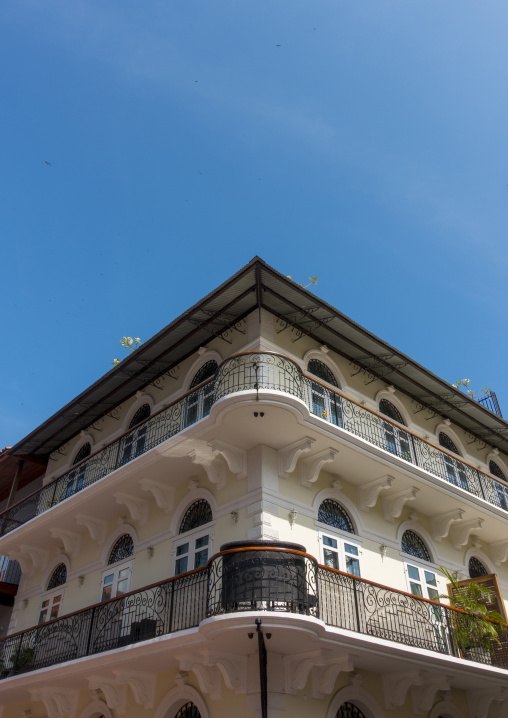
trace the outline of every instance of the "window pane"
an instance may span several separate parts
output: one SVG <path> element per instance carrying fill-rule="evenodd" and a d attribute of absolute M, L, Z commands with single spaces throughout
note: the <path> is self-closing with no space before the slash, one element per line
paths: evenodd
<path fill-rule="evenodd" d="M 346 572 L 356 576 L 360 577 L 360 569 L 359 560 L 350 556 L 346 555 Z"/>
<path fill-rule="evenodd" d="M 358 547 L 345 543 L 345 552 L 354 556 L 358 556 Z"/>
<path fill-rule="evenodd" d="M 324 545 L 329 546 L 335 548 L 337 548 L 337 540 L 331 538 L 327 536 L 323 536 L 323 541 Z"/>
<path fill-rule="evenodd" d="M 175 568 L 175 572 L 177 575 L 186 572 L 187 570 L 188 557 L 186 555 L 185 557 L 178 559 L 176 562 Z"/>
<path fill-rule="evenodd" d="M 324 562 L 325 566 L 332 568 L 337 569 L 339 568 L 338 559 L 338 554 L 330 549 L 324 549 Z"/>
<path fill-rule="evenodd" d="M 199 568 L 205 565 L 208 559 L 208 551 L 209 550 L 205 549 L 201 551 L 200 551 L 195 554 L 194 568 Z"/>
<path fill-rule="evenodd" d="M 407 567 L 409 577 L 416 580 L 420 581 L 419 571 L 416 567 L 409 565 Z"/>
<path fill-rule="evenodd" d="M 201 548 L 204 546 L 208 546 L 208 539 L 209 539 L 208 535 L 199 538 L 196 540 L 195 547 L 197 549 Z"/>
<path fill-rule="evenodd" d="M 50 620 L 51 620 L 58 617 L 59 608 L 59 604 L 55 605 L 53 605 L 51 611 Z"/>
<path fill-rule="evenodd" d="M 428 588 L 428 595 L 429 599 L 437 601 L 439 600 L 439 595 L 437 590 L 430 588 Z"/>
<path fill-rule="evenodd" d="M 128 576 L 118 581 L 117 588 L 116 597 L 121 596 L 128 592 L 129 588 L 129 578 Z"/>
<path fill-rule="evenodd" d="M 425 579 L 426 583 L 432 586 L 437 586 L 436 577 L 434 574 L 427 571 L 424 571 Z"/>
<path fill-rule="evenodd" d="M 39 620 L 39 624 L 46 622 L 47 618 L 47 609 L 44 609 L 40 611 Z"/>
<path fill-rule="evenodd" d="M 179 556 L 188 553 L 189 548 L 189 544 L 185 543 L 177 547 L 176 551 L 176 555 Z"/>
<path fill-rule="evenodd" d="M 112 586 L 110 585 L 104 585 L 103 588 L 102 592 L 101 601 L 109 600 L 112 596 Z"/>
<path fill-rule="evenodd" d="M 423 597 L 423 594 L 422 589 L 420 585 L 412 582 L 410 582 L 410 590 L 412 594 L 418 596 Z"/>

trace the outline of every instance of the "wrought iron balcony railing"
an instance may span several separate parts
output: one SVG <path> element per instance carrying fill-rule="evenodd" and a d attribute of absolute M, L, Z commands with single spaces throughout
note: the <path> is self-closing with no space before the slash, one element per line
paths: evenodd
<path fill-rule="evenodd" d="M 313 413 L 330 423 L 343 429 L 483 499 L 492 505 L 508 512 L 508 485 L 499 479 L 482 472 L 453 455 L 421 438 L 384 416 L 372 411 L 307 375 L 291 360 L 279 354 L 263 352 L 248 352 L 226 359 L 219 367 L 214 378 L 198 387 L 105 447 L 27 498 L 0 514 L 0 537 L 109 474 L 116 469 L 165 441 L 207 415 L 215 402 L 228 395 L 249 390 L 268 390 L 286 393 L 303 401 Z"/>
<path fill-rule="evenodd" d="M 93 655 L 198 626 L 207 617 L 249 611 L 281 612 L 314 617 L 331 626 L 442 654 L 508 669 L 508 635 L 506 627 L 499 627 L 499 641 L 486 646 L 464 645 L 462 638 L 471 616 L 457 609 L 380 585 L 318 564 L 314 558 L 306 553 L 273 546 L 255 546 L 223 551 L 211 558 L 207 566 L 12 635 L 0 640 L 0 674 L 2 678 Z"/>

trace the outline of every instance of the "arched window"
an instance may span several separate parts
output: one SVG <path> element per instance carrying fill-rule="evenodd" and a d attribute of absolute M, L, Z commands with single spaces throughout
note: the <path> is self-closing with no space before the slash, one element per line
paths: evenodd
<path fill-rule="evenodd" d="M 439 444 L 444 448 L 449 451 L 458 455 L 460 454 L 455 444 L 448 435 L 443 432 L 439 432 Z"/>
<path fill-rule="evenodd" d="M 67 478 L 63 499 L 67 498 L 83 488 L 85 481 L 85 477 L 87 469 L 86 463 L 83 463 L 75 469 L 70 471 Z M 87 458 L 91 452 L 91 445 L 88 441 L 80 448 L 75 457 L 73 462 L 73 466 Z"/>
<path fill-rule="evenodd" d="M 469 574 L 469 578 L 477 578 L 489 574 L 488 569 L 487 571 L 486 567 L 474 556 L 470 558 L 468 566 Z"/>
<path fill-rule="evenodd" d="M 151 413 L 150 405 L 147 403 L 145 403 L 137 410 L 131 420 L 129 425 L 129 429 L 131 429 L 141 422 L 142 422 L 149 418 Z"/>
<path fill-rule="evenodd" d="M 101 589 L 101 601 L 107 600 L 124 595 L 129 591 L 132 566 L 132 561 L 129 561 L 133 554 L 134 548 L 133 538 L 128 534 L 123 534 L 115 543 L 110 553 L 108 561 L 108 566 L 114 565 L 114 568 L 108 568 L 103 574 Z"/>
<path fill-rule="evenodd" d="M 204 499 L 199 499 L 192 504 L 188 509 L 185 514 L 180 525 L 179 533 L 181 534 L 199 527 L 212 521 L 213 519 L 211 508 L 208 502 Z"/>
<path fill-rule="evenodd" d="M 330 568 L 343 570 L 356 576 L 360 576 L 360 546 L 352 541 L 344 539 L 341 535 L 330 531 L 319 531 L 321 559 L 324 565 Z M 355 533 L 351 518 L 344 508 L 336 501 L 332 499 L 327 499 L 321 503 L 318 512 L 318 521 L 331 527 L 351 534 Z"/>
<path fill-rule="evenodd" d="M 403 425 L 406 425 L 401 414 L 394 404 L 386 399 L 381 399 L 379 404 L 379 408 L 380 412 L 388 417 L 393 420 Z"/>
<path fill-rule="evenodd" d="M 185 417 L 187 426 L 207 416 L 210 412 L 214 397 L 214 382 L 210 381 L 209 383 L 189 394 L 186 401 L 186 412 Z M 219 364 L 214 360 L 208 360 L 198 371 L 191 382 L 190 391 L 215 375 Z"/>
<path fill-rule="evenodd" d="M 355 533 L 352 522 L 348 514 L 342 506 L 336 501 L 332 499 L 327 499 L 321 503 L 318 513 L 318 521 L 350 533 Z"/>
<path fill-rule="evenodd" d="M 349 702 L 344 702 L 340 707 L 336 714 L 336 718 L 366 718 L 365 714 L 355 705 Z"/>
<path fill-rule="evenodd" d="M 193 702 L 189 702 L 182 706 L 176 714 L 174 718 L 201 718 L 201 714 Z"/>
<path fill-rule="evenodd" d="M 148 429 L 148 424 L 144 423 L 138 426 L 142 422 L 146 422 L 151 413 L 150 405 L 146 402 L 136 411 L 129 424 L 129 432 L 122 438 L 121 463 L 124 464 L 144 453 L 147 449 L 146 444 Z"/>
<path fill-rule="evenodd" d="M 499 502 L 500 507 L 504 509 L 504 510 L 508 510 L 508 487 L 495 482 L 495 487 Z M 506 477 L 501 469 L 492 459 L 489 463 L 489 470 L 492 475 L 502 480 L 502 481 L 506 481 Z"/>
<path fill-rule="evenodd" d="M 55 569 L 48 583 L 47 590 L 52 590 L 66 583 L 67 579 L 67 569 L 64 563 L 60 563 Z"/>
<path fill-rule="evenodd" d="M 339 388 L 339 386 L 335 377 L 331 370 L 322 362 L 316 359 L 310 359 L 308 363 L 308 372 L 312 374 L 326 383 Z"/>
<path fill-rule="evenodd" d="M 402 536 L 401 545 L 401 549 L 403 553 L 413 556 L 424 561 L 431 562 L 431 556 L 423 540 L 412 530 L 406 530 Z"/>
<path fill-rule="evenodd" d="M 175 574 L 180 574 L 190 570 L 202 567 L 207 563 L 210 549 L 211 539 L 209 529 L 205 529 L 197 532 L 195 530 L 202 526 L 210 523 L 213 519 L 212 511 L 208 502 L 204 499 L 199 499 L 192 504 L 186 512 L 181 522 L 179 533 L 183 534 L 191 531 L 195 532 L 189 537 L 176 544 L 175 551 L 176 556 L 175 565 Z"/>
<path fill-rule="evenodd" d="M 133 555 L 134 546 L 132 537 L 128 534 L 123 534 L 116 542 L 111 551 L 108 561 L 108 566 L 126 559 Z"/>

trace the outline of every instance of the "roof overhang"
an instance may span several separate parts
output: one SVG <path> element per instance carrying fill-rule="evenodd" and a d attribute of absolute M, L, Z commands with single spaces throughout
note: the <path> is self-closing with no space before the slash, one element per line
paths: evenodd
<path fill-rule="evenodd" d="M 366 384 L 379 378 L 414 399 L 415 411 L 428 410 L 439 416 L 448 418 L 471 434 L 472 440 L 477 439 L 508 453 L 508 423 L 501 418 L 359 325 L 312 293 L 275 270 L 257 256 L 240 271 L 176 319 L 111 370 L 5 453 L 19 455 L 48 456 L 80 431 L 85 429 L 128 398 L 174 367 L 214 337 L 219 337 L 227 343 L 237 324 L 254 310 L 264 308 L 279 318 L 281 331 L 291 331 L 294 342 L 306 334 L 352 361 L 364 376 Z"/>

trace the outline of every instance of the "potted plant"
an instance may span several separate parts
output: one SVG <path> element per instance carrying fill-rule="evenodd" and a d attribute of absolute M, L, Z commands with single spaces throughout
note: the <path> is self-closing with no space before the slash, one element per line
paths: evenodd
<path fill-rule="evenodd" d="M 486 587 L 474 582 L 461 583 L 461 575 L 456 570 L 452 572 L 443 567 L 439 567 L 441 572 L 449 582 L 450 590 L 449 594 L 441 594 L 439 598 L 447 598 L 451 607 L 459 609 L 464 613 L 457 613 L 451 628 L 453 642 L 457 650 L 467 658 L 485 663 L 490 663 L 494 652 L 494 645 L 500 645 L 498 634 L 504 627 L 504 619 L 497 611 L 489 610 L 487 604 L 492 602 L 492 591 Z"/>
<path fill-rule="evenodd" d="M 16 672 L 21 672 L 27 669 L 32 662 L 34 658 L 34 647 L 29 646 L 21 650 L 20 650 L 13 663 L 13 670 Z"/>

